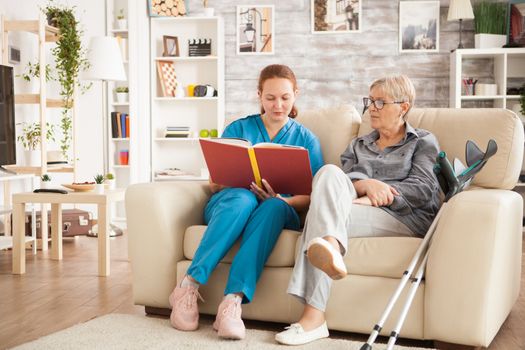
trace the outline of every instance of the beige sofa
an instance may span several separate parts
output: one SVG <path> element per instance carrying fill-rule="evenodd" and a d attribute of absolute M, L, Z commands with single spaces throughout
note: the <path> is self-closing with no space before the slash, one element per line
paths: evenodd
<path fill-rule="evenodd" d="M 401 333 L 402 337 L 425 339 L 476 346 L 488 346 L 516 301 L 520 287 L 522 243 L 522 197 L 511 190 L 516 184 L 521 167 L 524 142 L 523 126 L 514 113 L 501 109 L 414 109 L 408 114 L 411 125 L 432 131 L 450 158 L 457 157 L 463 160 L 466 139 L 473 139 L 484 149 L 489 138 L 495 138 L 500 149 L 476 178 L 472 187 L 452 199 L 438 226 L 431 248 L 425 280 L 418 291 Z M 135 303 L 153 308 L 169 308 L 168 296 L 175 285 L 184 276 L 204 231 L 203 210 L 210 193 L 206 182 L 149 183 L 130 186 L 125 195 L 129 234 L 129 251 L 133 273 L 133 290 Z M 368 333 L 377 320 L 421 240 L 417 238 L 361 238 L 350 240 L 348 253 L 345 258 L 350 276 L 334 283 L 327 311 L 329 329 Z M 298 320 L 303 305 L 285 293 L 294 262 L 298 232 L 285 230 L 280 237 L 259 281 L 253 303 L 243 306 L 243 318 L 288 323 Z M 326 163 L 339 164 L 339 156 L 353 137 L 371 132 L 366 114 L 363 121 L 352 106 L 344 106 L 334 109 L 303 112 L 299 120 L 320 137 Z M 207 284 L 199 289 L 206 302 L 200 304 L 201 313 L 214 314 L 221 299 L 230 264 L 237 249 L 236 245 L 219 265 Z M 388 334 L 394 325 L 390 319 L 381 334 Z M 395 307 L 394 314 L 399 313 L 400 307 Z"/>

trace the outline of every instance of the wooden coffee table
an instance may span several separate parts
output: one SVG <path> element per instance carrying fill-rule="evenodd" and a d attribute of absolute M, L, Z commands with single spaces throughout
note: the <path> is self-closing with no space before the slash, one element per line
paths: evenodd
<path fill-rule="evenodd" d="M 106 190 L 104 194 L 99 194 L 91 192 L 69 192 L 68 194 L 46 193 L 33 193 L 33 192 L 13 194 L 12 200 L 13 212 L 13 263 L 12 274 L 25 274 L 25 205 L 28 203 L 51 203 L 51 258 L 54 260 L 62 260 L 63 256 L 62 247 L 62 204 L 96 204 L 98 212 L 98 276 L 109 276 L 110 272 L 109 217 L 110 219 L 110 208 L 112 203 L 124 200 L 125 196 L 125 189 L 117 189 L 113 190 Z"/>

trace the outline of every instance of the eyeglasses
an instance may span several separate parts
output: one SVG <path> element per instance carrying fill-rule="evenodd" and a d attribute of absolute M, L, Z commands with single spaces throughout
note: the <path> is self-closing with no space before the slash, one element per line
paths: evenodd
<path fill-rule="evenodd" d="M 405 102 L 400 101 L 388 102 L 382 101 L 384 100 L 374 100 L 370 98 L 364 96 L 363 100 L 364 108 L 363 113 L 373 104 L 377 110 L 382 110 L 386 104 L 400 104 Z"/>

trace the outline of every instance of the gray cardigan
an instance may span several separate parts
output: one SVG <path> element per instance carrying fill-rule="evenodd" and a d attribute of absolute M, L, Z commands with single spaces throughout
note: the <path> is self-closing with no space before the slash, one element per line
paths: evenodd
<path fill-rule="evenodd" d="M 379 133 L 375 130 L 368 134 L 353 140 L 346 150 L 341 156 L 342 168 L 351 180 L 374 179 L 387 183 L 396 189 L 400 195 L 394 196 L 393 204 L 380 208 L 386 211 L 404 224 L 416 234 L 422 235 L 426 233 L 439 209 L 440 202 L 439 193 L 440 188 L 437 178 L 433 172 L 433 166 L 439 151 L 439 146 L 437 140 L 433 134 L 423 129 L 415 129 L 407 121 L 405 131 L 405 136 L 398 144 L 380 150 L 374 142 L 379 138 Z"/>

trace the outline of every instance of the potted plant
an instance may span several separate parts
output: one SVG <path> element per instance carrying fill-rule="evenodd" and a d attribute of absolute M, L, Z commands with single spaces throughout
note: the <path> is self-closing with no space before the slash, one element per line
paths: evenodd
<path fill-rule="evenodd" d="M 486 0 L 482 0 L 474 4 L 473 9 L 474 13 L 475 39 L 475 48 L 483 49 L 486 48 L 499 48 L 506 44 L 507 40 L 506 34 L 507 26 L 507 4 L 500 2 L 490 2 Z"/>
<path fill-rule="evenodd" d="M 97 174 L 94 178 L 96 184 L 95 187 L 95 192 L 99 194 L 103 194 L 104 192 L 104 176 L 100 174 Z"/>
<path fill-rule="evenodd" d="M 51 181 L 51 177 L 47 174 L 43 174 L 41 177 L 41 188 L 44 189 L 49 189 L 50 187 Z"/>
<path fill-rule="evenodd" d="M 203 0 L 204 14 L 204 16 L 209 17 L 213 17 L 214 13 L 214 8 L 210 7 L 208 7 L 208 0 Z"/>
<path fill-rule="evenodd" d="M 79 73 L 89 67 L 89 63 L 86 59 L 86 50 L 82 47 L 81 36 L 83 32 L 79 28 L 79 23 L 75 17 L 75 7 L 68 7 L 64 5 L 57 5 L 51 0 L 46 7 L 40 9 L 50 19 L 53 25 L 59 29 L 60 34 L 52 53 L 55 59 L 56 73 L 56 77 L 60 85 L 60 95 L 64 103 L 60 124 L 62 135 L 60 142 L 60 148 L 66 160 L 69 156 L 68 153 L 72 136 L 72 120 L 71 113 L 74 94 L 77 87 L 83 92 L 90 88 L 91 84 L 83 85 L 80 84 L 78 78 Z"/>
<path fill-rule="evenodd" d="M 37 122 L 33 123 L 21 123 L 18 125 L 22 125 L 22 133 L 18 135 L 17 140 L 23 145 L 26 164 L 28 166 L 40 166 L 41 160 L 39 147 L 41 140 L 41 130 L 40 123 Z M 54 134 L 54 125 L 46 123 L 47 128 L 46 133 L 46 141 L 55 141 Z"/>
<path fill-rule="evenodd" d="M 119 11 L 119 13 L 116 18 L 117 18 L 117 25 L 118 29 L 122 30 L 126 30 L 127 28 L 127 20 L 125 19 L 124 10 L 122 7 Z"/>
<path fill-rule="evenodd" d="M 116 98 L 118 103 L 124 103 L 128 102 L 128 98 L 129 90 L 127 86 L 120 86 L 116 88 L 115 87 Z"/>
<path fill-rule="evenodd" d="M 107 173 L 105 177 L 104 183 L 108 184 L 110 190 L 111 189 L 115 189 L 115 178 L 113 174 L 111 173 Z"/>

